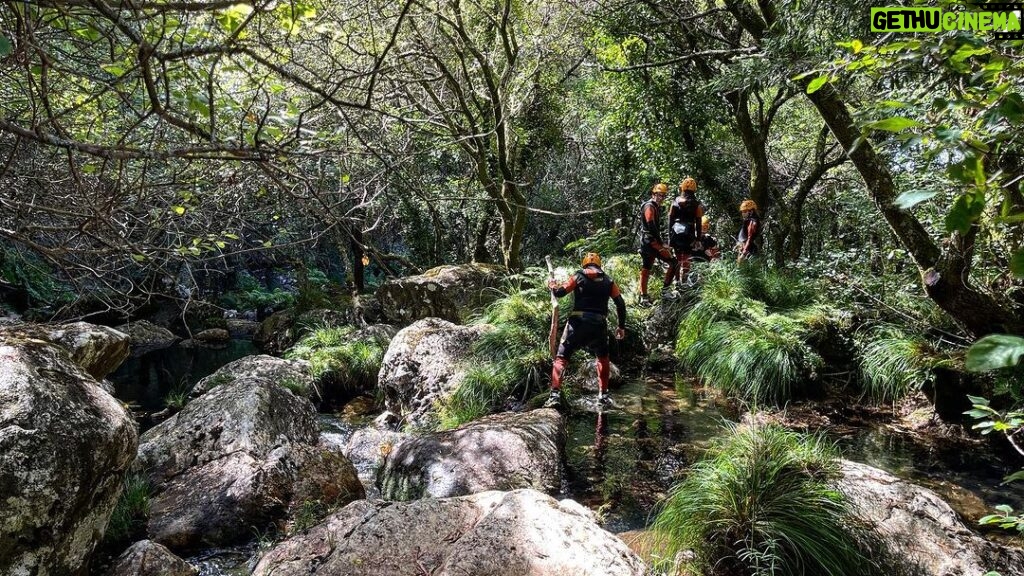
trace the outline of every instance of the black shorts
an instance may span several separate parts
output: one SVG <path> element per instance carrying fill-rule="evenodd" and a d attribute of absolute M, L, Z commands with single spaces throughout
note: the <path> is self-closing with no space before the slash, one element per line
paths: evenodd
<path fill-rule="evenodd" d="M 658 250 L 654 249 L 652 245 L 648 243 L 642 246 L 639 251 L 642 261 L 642 268 L 649 270 L 651 269 L 655 260 L 660 260 L 667 263 L 671 266 L 676 262 L 673 258 L 666 258 L 662 256 Z"/>
<path fill-rule="evenodd" d="M 574 313 L 570 317 L 563 332 L 557 353 L 557 357 L 569 359 L 576 350 L 586 347 L 597 357 L 607 356 L 609 351 L 606 316 L 589 313 Z"/>

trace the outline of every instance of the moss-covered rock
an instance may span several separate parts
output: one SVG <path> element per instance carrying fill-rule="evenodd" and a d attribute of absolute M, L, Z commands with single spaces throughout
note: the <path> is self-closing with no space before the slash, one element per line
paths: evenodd
<path fill-rule="evenodd" d="M 102 535 L 116 503 L 125 473 L 136 453 L 137 435 L 135 424 L 129 413 L 61 348 L 40 340 L 0 333 L 0 574 L 53 575 L 80 574 Z"/>
<path fill-rule="evenodd" d="M 475 310 L 496 299 L 500 294 L 495 290 L 506 276 L 504 269 L 498 266 L 482 264 L 442 265 L 419 275 L 389 280 L 378 288 L 376 295 L 385 317 L 392 322 L 401 325 L 407 325 L 417 320 L 430 317 L 440 318 L 453 322 L 461 322 Z"/>

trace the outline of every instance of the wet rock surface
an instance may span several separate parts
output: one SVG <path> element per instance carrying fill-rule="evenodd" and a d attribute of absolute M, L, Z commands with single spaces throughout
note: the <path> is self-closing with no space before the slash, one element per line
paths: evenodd
<path fill-rule="evenodd" d="M 130 338 L 131 356 L 138 356 L 154 350 L 169 347 L 179 339 L 171 331 L 165 328 L 144 320 L 138 320 L 117 327 L 117 330 L 128 334 Z"/>
<path fill-rule="evenodd" d="M 964 525 L 950 506 L 931 490 L 900 479 L 884 471 L 859 463 L 844 461 L 839 487 L 850 500 L 855 512 L 874 527 L 875 531 L 889 541 L 898 555 L 920 566 L 924 573 L 947 576 L 977 576 L 993 570 L 1006 575 L 1024 573 L 1024 550 L 1005 546 L 986 540 Z"/>

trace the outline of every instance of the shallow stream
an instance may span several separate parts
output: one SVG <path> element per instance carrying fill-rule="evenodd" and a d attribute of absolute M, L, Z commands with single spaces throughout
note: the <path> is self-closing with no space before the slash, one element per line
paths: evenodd
<path fill-rule="evenodd" d="M 614 407 L 597 411 L 591 394 L 577 398 L 568 418 L 565 471 L 560 498 L 573 498 L 597 512 L 607 530 L 618 533 L 647 527 L 658 504 L 712 438 L 722 433 L 729 410 L 716 396 L 668 373 L 630 380 L 612 392 Z M 934 489 L 962 515 L 966 524 L 973 525 L 997 504 L 1008 504 L 1019 510 L 1024 508 L 1024 496 L 1019 489 L 1001 484 L 1003 477 L 1024 466 L 1024 461 L 1015 460 L 980 443 L 965 449 L 964 444 L 946 445 L 939 441 L 870 423 L 859 426 L 844 425 L 821 431 L 837 442 L 845 458 L 874 466 Z M 221 349 L 174 347 L 129 360 L 111 377 L 120 398 L 149 413 L 163 408 L 168 393 L 191 385 L 228 362 L 257 352 L 249 341 L 235 341 Z M 321 414 L 321 426 L 329 442 L 342 445 L 358 427 L 368 424 L 373 415 L 371 403 L 363 397 L 336 414 Z M 210 551 L 190 559 L 205 576 L 247 574 L 246 563 L 256 550 L 256 543 L 240 547 Z M 373 470 L 359 470 L 371 498 L 377 495 L 371 481 Z M 1005 541 L 1004 534 L 989 530 L 988 536 Z"/>

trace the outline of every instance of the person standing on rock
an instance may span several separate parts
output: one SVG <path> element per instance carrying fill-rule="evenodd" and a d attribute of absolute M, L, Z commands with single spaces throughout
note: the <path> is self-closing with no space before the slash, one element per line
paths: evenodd
<path fill-rule="evenodd" d="M 642 204 L 640 210 L 639 251 L 642 261 L 640 276 L 640 305 L 651 305 L 651 300 L 648 294 L 648 286 L 649 278 L 655 259 L 660 260 L 668 264 L 668 269 L 664 278 L 663 288 L 667 288 L 675 278 L 677 271 L 677 262 L 668 247 L 663 244 L 661 232 L 661 206 L 667 196 L 668 186 L 662 182 L 653 186 L 651 193 L 651 198 Z M 671 298 L 671 293 L 667 290 L 663 290 L 663 296 Z"/>
<path fill-rule="evenodd" d="M 572 354 L 578 349 L 587 347 L 595 354 L 599 385 L 598 402 L 603 405 L 611 403 L 608 393 L 610 369 L 607 327 L 608 301 L 613 300 L 616 306 L 618 325 L 615 335 L 617 340 L 623 340 L 625 333 L 626 307 L 619 286 L 601 269 L 601 257 L 595 253 L 588 253 L 582 258 L 581 269 L 576 272 L 562 285 L 552 278 L 548 282 L 548 287 L 557 298 L 570 293 L 574 294 L 574 306 L 562 335 L 552 370 L 551 393 L 544 407 L 558 407 L 561 403 L 562 374 Z"/>

